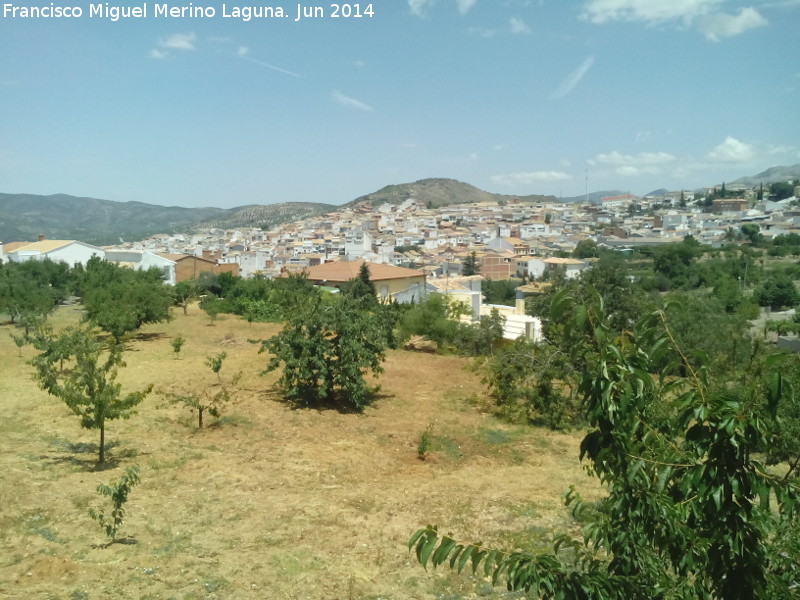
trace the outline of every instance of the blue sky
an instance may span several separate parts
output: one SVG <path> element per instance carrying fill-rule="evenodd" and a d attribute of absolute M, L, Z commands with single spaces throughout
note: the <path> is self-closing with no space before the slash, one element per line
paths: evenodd
<path fill-rule="evenodd" d="M 372 3 L 373 17 L 332 18 L 330 3 L 303 4 L 322 7 L 325 17 L 296 21 L 297 4 L 265 0 L 290 16 L 246 21 L 222 15 L 222 2 L 194 1 L 192 7 L 215 7 L 215 18 L 156 18 L 150 1 L 146 18 L 111 20 L 89 16 L 89 2 L 55 0 L 53 6 L 82 6 L 80 18 L 0 18 L 0 192 L 73 195 L 170 205 L 227 207 L 293 201 L 342 204 L 386 185 L 433 177 L 451 177 L 496 193 L 577 196 L 588 190 L 619 189 L 641 195 L 657 188 L 694 189 L 800 160 L 800 0 L 743 3 L 731 0 L 385 0 Z M 13 6 L 52 5 L 31 0 Z"/>

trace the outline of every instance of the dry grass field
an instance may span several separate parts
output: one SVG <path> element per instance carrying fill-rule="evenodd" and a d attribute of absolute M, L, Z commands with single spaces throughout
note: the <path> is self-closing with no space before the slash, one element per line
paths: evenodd
<path fill-rule="evenodd" d="M 232 316 L 223 316 L 213 325 L 195 305 L 186 316 L 176 310 L 173 321 L 146 327 L 125 353 L 126 367 L 119 376 L 125 393 L 153 383 L 156 388 L 199 389 L 217 379 L 204 363 L 205 356 L 226 350 L 223 378 L 242 370 L 235 401 L 217 421 L 207 416 L 207 427 L 198 431 L 195 416 L 182 406 L 163 407 L 163 398 L 151 393 L 131 420 L 107 422 L 108 464 L 100 470 L 96 462 L 98 431 L 85 430 L 62 402 L 37 389 L 28 361 L 36 352 L 28 345 L 18 358 L 10 324 L 0 328 L 0 598 L 85 600 L 110 598 L 241 599 L 403 599 L 522 598 L 491 587 L 482 579 L 443 571 L 425 572 L 406 549 L 407 540 L 416 529 L 431 522 L 462 540 L 525 548 L 538 547 L 537 535 L 573 527 L 561 503 L 561 493 L 573 482 L 589 498 L 598 493 L 597 484 L 583 472 L 577 460 L 580 435 L 507 425 L 480 410 L 486 392 L 463 358 L 394 351 L 387 355 L 380 399 L 363 414 L 346 414 L 331 410 L 298 410 L 286 405 L 271 387 L 278 374 L 260 375 L 268 359 L 247 338 L 265 338 L 278 331 L 275 324 L 248 324 Z M 131 493 L 120 541 L 112 544 L 86 511 L 103 503 L 96 486 L 116 480 L 129 465 L 140 465 L 141 482 Z M 56 328 L 78 320 L 79 309 L 64 307 L 51 318 Z M 433 450 L 424 462 L 416 455 L 421 433 L 430 427 Z M 187 340 L 177 361 L 169 341 L 180 334 Z"/>

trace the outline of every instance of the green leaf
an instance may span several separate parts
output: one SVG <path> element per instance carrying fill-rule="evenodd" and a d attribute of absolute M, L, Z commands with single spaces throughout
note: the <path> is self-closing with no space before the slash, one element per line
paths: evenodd
<path fill-rule="evenodd" d="M 461 573 L 465 565 L 473 553 L 476 549 L 476 545 L 470 545 L 462 552 L 458 561 L 458 565 L 457 569 L 458 573 Z"/>
<path fill-rule="evenodd" d="M 446 561 L 450 552 L 456 544 L 456 541 L 448 536 L 443 536 L 439 545 L 435 552 L 433 554 L 431 560 L 434 568 Z"/>
<path fill-rule="evenodd" d="M 424 543 L 419 544 L 417 547 L 417 556 L 419 561 L 423 567 L 427 568 L 428 559 L 437 543 L 438 539 L 438 535 L 434 529 L 429 528 L 426 532 Z"/>
<path fill-rule="evenodd" d="M 417 542 L 426 532 L 428 528 L 422 528 L 417 531 L 413 534 L 409 540 L 408 545 L 409 550 L 414 547 Z"/>

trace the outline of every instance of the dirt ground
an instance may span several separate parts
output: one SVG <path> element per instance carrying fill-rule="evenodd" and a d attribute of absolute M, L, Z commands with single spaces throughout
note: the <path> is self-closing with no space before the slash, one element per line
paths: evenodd
<path fill-rule="evenodd" d="M 277 374 L 260 375 L 268 360 L 248 339 L 267 338 L 278 330 L 276 324 L 249 324 L 229 315 L 213 323 L 195 306 L 186 317 L 178 310 L 171 322 L 149 326 L 130 344 L 119 379 L 125 393 L 154 383 L 156 390 L 199 390 L 217 380 L 203 360 L 224 349 L 223 379 L 242 371 L 235 399 L 217 422 L 208 416 L 201 431 L 188 408 L 165 405 L 162 395 L 151 393 L 130 420 L 107 422 L 108 464 L 100 469 L 96 462 L 98 431 L 85 429 L 63 403 L 38 389 L 27 361 L 36 351 L 28 346 L 19 351 L 11 339 L 12 325 L 0 326 L 0 579 L 0 598 L 84 600 L 110 598 L 361 599 L 510 598 L 503 588 L 492 590 L 482 578 L 421 569 L 407 549 L 407 540 L 416 529 L 430 523 L 464 541 L 481 541 L 507 549 L 541 547 L 541 536 L 574 527 L 562 505 L 561 494 L 573 483 L 589 499 L 600 492 L 577 461 L 580 432 L 568 434 L 505 424 L 482 411 L 486 392 L 466 359 L 402 351 L 388 353 L 379 400 L 362 415 L 292 408 L 271 388 Z M 96 486 L 116 480 L 129 465 L 140 465 L 141 483 L 131 491 L 120 542 L 111 544 L 86 510 L 104 505 Z M 64 307 L 51 318 L 56 327 L 78 320 L 80 307 Z M 425 430 L 431 432 L 431 451 L 425 461 L 418 459 L 418 444 Z M 187 340 L 177 361 L 170 342 L 179 334 Z"/>

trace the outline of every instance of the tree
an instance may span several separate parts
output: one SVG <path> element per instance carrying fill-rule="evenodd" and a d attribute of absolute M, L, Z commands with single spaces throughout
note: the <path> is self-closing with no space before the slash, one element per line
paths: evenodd
<path fill-rule="evenodd" d="M 136 271 L 115 265 L 93 257 L 88 263 L 80 285 L 83 303 L 86 309 L 86 319 L 112 335 L 118 343 L 127 334 L 137 330 L 144 324 L 170 320 L 170 308 L 174 302 L 172 291 L 163 282 L 163 275 L 161 271 L 154 268 L 147 271 Z"/>
<path fill-rule="evenodd" d="M 174 301 L 176 306 L 180 306 L 183 310 L 184 317 L 188 314 L 188 307 L 189 303 L 200 298 L 203 290 L 199 283 L 195 280 L 186 280 L 184 281 L 177 282 L 174 288 Z"/>
<path fill-rule="evenodd" d="M 221 352 L 216 355 L 207 357 L 205 362 L 208 367 L 215 373 L 219 382 L 221 382 L 220 372 L 224 361 L 227 356 L 227 352 Z"/>
<path fill-rule="evenodd" d="M 223 301 L 218 297 L 212 294 L 207 294 L 200 300 L 200 308 L 205 311 L 209 318 L 212 325 L 213 325 L 216 319 L 223 309 Z"/>
<path fill-rule="evenodd" d="M 750 224 L 743 224 L 740 229 L 743 237 L 749 241 L 755 247 L 762 245 L 764 241 L 764 236 L 760 232 L 760 227 L 756 224 Z"/>
<path fill-rule="evenodd" d="M 553 318 L 562 319 L 569 334 L 584 337 L 595 347 L 599 362 L 584 374 L 579 390 L 591 430 L 581 443 L 581 457 L 588 459 L 588 469 L 604 484 L 609 494 L 591 510 L 572 489 L 565 498 L 572 511 L 587 522 L 581 536 L 558 535 L 552 553 L 505 552 L 478 544 L 460 543 L 431 525 L 416 532 L 408 542 L 422 564 L 447 565 L 461 572 L 468 563 L 510 590 L 525 590 L 535 597 L 575 599 L 679 599 L 700 598 L 731 600 L 793 598 L 800 551 L 795 541 L 800 485 L 769 473 L 754 455 L 769 442 L 769 431 L 759 411 L 774 414 L 785 393 L 780 372 L 769 373 L 767 387 L 714 381 L 711 371 L 685 363 L 685 352 L 673 342 L 662 312 L 649 315 L 624 337 L 613 335 L 604 322 L 602 302 L 579 305 L 563 294 L 554 299 Z M 683 362 L 687 377 L 672 377 L 674 361 Z"/>
<path fill-rule="evenodd" d="M 575 394 L 578 374 L 574 371 L 565 354 L 549 342 L 535 343 L 530 340 L 520 337 L 481 365 L 482 381 L 488 386 L 490 395 L 500 415 L 512 420 L 535 424 L 544 424 L 553 429 L 560 429 L 574 419 L 576 411 Z"/>
<path fill-rule="evenodd" d="M 61 276 L 60 268 L 50 261 L 31 260 L 23 263 L 14 263 L 0 264 L 0 312 L 5 312 L 9 317 L 12 323 L 21 322 L 32 319 L 36 320 L 44 318 L 52 312 L 58 301 L 64 297 L 66 293 L 64 288 L 58 288 L 51 285 L 51 280 L 56 280 Z M 49 274 L 52 269 L 52 279 Z"/>
<path fill-rule="evenodd" d="M 783 307 L 793 308 L 800 302 L 800 295 L 793 281 L 783 274 L 773 272 L 755 292 L 755 298 L 760 306 L 768 306 L 773 310 L 778 310 Z"/>
<path fill-rule="evenodd" d="M 597 257 L 598 253 L 597 245 L 595 241 L 590 239 L 583 239 L 578 242 L 574 251 L 573 252 L 573 256 L 577 258 L 582 259 Z"/>
<path fill-rule="evenodd" d="M 116 536 L 124 521 L 125 511 L 124 505 L 126 504 L 131 489 L 140 482 L 138 466 L 132 466 L 127 468 L 118 481 L 109 485 L 102 484 L 97 487 L 98 493 L 111 499 L 112 507 L 110 518 L 107 518 L 104 508 L 97 511 L 91 507 L 88 512 L 90 517 L 98 522 L 112 541 L 116 541 Z"/>
<path fill-rule="evenodd" d="M 347 295 L 353 298 L 364 302 L 368 305 L 373 305 L 377 303 L 377 294 L 375 286 L 370 277 L 370 272 L 366 262 L 361 264 L 358 276 L 345 283 L 342 287 L 342 292 Z"/>
<path fill-rule="evenodd" d="M 776 182 L 769 185 L 769 192 L 772 200 L 777 201 L 791 197 L 794 193 L 794 186 L 788 182 Z"/>
<path fill-rule="evenodd" d="M 368 371 L 376 375 L 381 372 L 387 344 L 386 331 L 376 313 L 364 309 L 358 301 L 341 295 L 332 297 L 328 304 L 320 299 L 307 310 L 290 318 L 280 333 L 267 340 L 261 340 L 260 352 L 270 352 L 272 356 L 265 373 L 284 367 L 278 383 L 286 390 L 288 398 L 305 406 L 327 401 L 361 411 L 371 401 L 374 389 L 366 385 L 365 378 Z"/>
<path fill-rule="evenodd" d="M 172 339 L 171 343 L 175 356 L 176 361 L 179 357 L 180 352 L 185 342 L 185 340 L 182 336 L 178 335 L 178 336 Z"/>
<path fill-rule="evenodd" d="M 477 275 L 480 270 L 480 265 L 475 251 L 473 251 L 464 259 L 463 268 L 462 272 L 464 276 L 470 276 Z"/>
<path fill-rule="evenodd" d="M 40 387 L 51 395 L 59 398 L 80 418 L 81 426 L 88 429 L 100 429 L 99 462 L 105 463 L 105 426 L 107 420 L 126 419 L 133 415 L 136 407 L 152 391 L 152 384 L 140 391 L 122 395 L 120 384 L 116 383 L 119 368 L 125 366 L 122 357 L 123 347 L 119 344 L 105 344 L 97 339 L 96 332 L 91 329 L 82 329 L 74 331 L 75 339 L 72 356 L 73 362 L 70 369 L 62 371 L 55 367 L 56 357 L 45 350 L 30 362 L 35 368 L 35 377 Z"/>
<path fill-rule="evenodd" d="M 203 418 L 206 413 L 216 418 L 220 417 L 225 406 L 232 401 L 229 387 L 236 387 L 241 377 L 241 372 L 237 373 L 228 383 L 223 382 L 220 372 L 227 354 L 223 352 L 207 357 L 205 363 L 216 376 L 217 382 L 205 385 L 201 390 L 187 390 L 164 392 L 159 393 L 166 397 L 169 404 L 181 404 L 192 410 L 196 410 L 198 417 L 198 428 L 202 429 L 204 422 Z"/>

